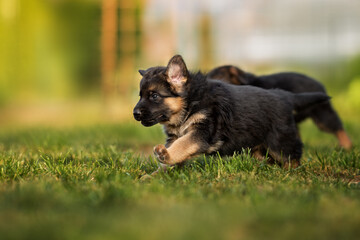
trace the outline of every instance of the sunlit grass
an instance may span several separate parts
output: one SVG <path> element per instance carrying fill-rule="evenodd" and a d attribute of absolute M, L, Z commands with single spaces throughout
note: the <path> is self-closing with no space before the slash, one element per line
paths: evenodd
<path fill-rule="evenodd" d="M 3 239 L 157 239 L 161 238 L 192 239 L 265 239 L 356 239 L 360 233 L 360 197 L 359 186 L 360 152 L 358 146 L 348 152 L 335 148 L 336 141 L 322 141 L 323 135 L 314 131 L 310 123 L 303 126 L 302 133 L 306 136 L 301 168 L 290 170 L 259 162 L 250 156 L 247 151 L 228 157 L 210 157 L 200 156 L 181 167 L 174 167 L 168 172 L 143 181 L 140 177 L 157 169 L 157 165 L 150 153 L 152 145 L 165 141 L 160 127 L 146 128 L 136 124 L 124 124 L 62 129 L 40 128 L 26 129 L 19 131 L 2 131 L 0 135 L 0 232 Z M 359 129 L 356 125 L 352 125 L 355 134 Z"/>

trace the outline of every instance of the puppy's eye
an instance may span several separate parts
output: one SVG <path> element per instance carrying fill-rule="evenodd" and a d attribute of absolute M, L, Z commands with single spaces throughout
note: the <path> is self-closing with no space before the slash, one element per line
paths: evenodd
<path fill-rule="evenodd" d="M 152 100 L 156 100 L 161 96 L 157 93 L 152 93 L 150 97 Z"/>

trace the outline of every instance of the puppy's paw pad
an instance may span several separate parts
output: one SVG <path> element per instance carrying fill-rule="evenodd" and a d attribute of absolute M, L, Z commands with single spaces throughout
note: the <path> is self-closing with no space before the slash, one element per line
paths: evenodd
<path fill-rule="evenodd" d="M 164 163 L 168 163 L 170 159 L 169 153 L 168 152 L 165 146 L 163 145 L 158 145 L 154 147 L 154 153 L 159 162 Z"/>

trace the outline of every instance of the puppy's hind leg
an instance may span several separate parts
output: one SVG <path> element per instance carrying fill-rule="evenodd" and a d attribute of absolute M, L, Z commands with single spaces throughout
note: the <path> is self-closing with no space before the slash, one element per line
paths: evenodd
<path fill-rule="evenodd" d="M 339 145 L 344 148 L 344 149 L 349 150 L 352 148 L 352 143 L 349 137 L 344 129 L 340 129 L 342 130 L 338 130 L 335 134 L 339 142 Z"/>
<path fill-rule="evenodd" d="M 278 153 L 280 152 L 271 151 L 270 149 L 270 154 L 284 169 L 293 168 L 295 169 L 296 168 L 300 166 L 300 160 L 295 158 L 291 158 L 293 157 L 290 155 L 285 154 L 282 152 Z"/>
<path fill-rule="evenodd" d="M 275 162 L 273 158 L 269 155 L 269 151 L 266 149 L 265 149 L 263 145 L 259 145 L 252 148 L 252 155 L 253 157 L 261 162 L 267 161 L 265 162 L 272 165 L 276 163 Z"/>
<path fill-rule="evenodd" d="M 324 103 L 318 106 L 314 107 L 310 114 L 310 116 L 319 129 L 325 132 L 331 133 L 337 137 L 340 146 L 349 151 L 352 147 L 352 143 L 349 137 L 343 127 L 343 125 L 340 118 L 330 103 L 328 102 L 329 103 Z"/>
<path fill-rule="evenodd" d="M 300 160 L 302 153 L 302 142 L 297 138 L 293 138 L 295 139 L 289 142 L 282 142 L 280 147 L 276 145 L 280 144 L 270 143 L 269 146 L 269 153 L 272 158 L 282 165 L 283 168 L 296 168 L 300 166 Z"/>

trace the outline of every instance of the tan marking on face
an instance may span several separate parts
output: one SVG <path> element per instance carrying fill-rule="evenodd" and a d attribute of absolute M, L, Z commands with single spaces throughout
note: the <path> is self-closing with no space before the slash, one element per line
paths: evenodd
<path fill-rule="evenodd" d="M 164 99 L 164 104 L 166 104 L 173 113 L 176 113 L 180 111 L 184 106 L 184 102 L 182 98 L 180 97 L 168 97 Z"/>
<path fill-rule="evenodd" d="M 189 132 L 189 133 L 179 138 L 167 149 L 168 153 L 170 156 L 170 160 L 169 164 L 171 165 L 176 164 L 183 162 L 193 156 L 200 153 L 199 151 L 201 148 L 200 144 L 196 141 L 195 141 L 193 136 L 194 132 Z"/>
<path fill-rule="evenodd" d="M 156 84 L 152 84 L 154 85 L 150 85 L 147 89 L 148 92 L 155 92 L 160 93 L 158 94 L 165 96 L 163 95 L 167 95 L 167 91 L 162 87 L 160 87 Z"/>
<path fill-rule="evenodd" d="M 152 92 L 150 91 L 155 91 L 157 87 L 156 85 L 150 85 L 147 90 L 147 91 Z"/>
<path fill-rule="evenodd" d="M 177 125 L 181 124 L 181 123 L 183 120 L 185 110 L 184 107 L 184 102 L 182 98 L 180 97 L 169 97 L 164 99 L 164 104 L 166 104 L 171 111 L 172 113 L 168 122 L 167 121 L 168 124 Z"/>

